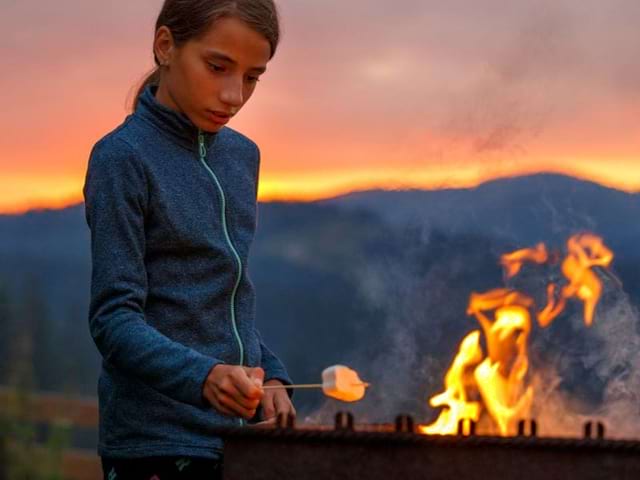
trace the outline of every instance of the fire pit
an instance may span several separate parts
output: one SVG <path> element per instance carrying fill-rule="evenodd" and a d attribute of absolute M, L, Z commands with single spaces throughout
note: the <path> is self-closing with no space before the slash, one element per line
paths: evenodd
<path fill-rule="evenodd" d="M 334 427 L 296 428 L 291 419 L 280 419 L 277 428 L 246 427 L 220 429 L 219 434 L 225 439 L 224 480 L 307 479 L 346 479 L 380 479 L 485 480 L 492 478 L 503 480 L 599 480 L 608 479 L 623 480 L 640 479 L 640 442 L 605 439 L 603 425 L 596 423 L 585 424 L 585 439 L 537 438 L 535 422 L 519 422 L 519 435 L 514 437 L 477 436 L 472 433 L 474 424 L 459 425 L 459 435 L 443 436 L 431 436 L 418 433 L 410 416 L 399 416 L 395 425 L 356 425 L 352 416 L 347 413 L 338 413 Z"/>
<path fill-rule="evenodd" d="M 546 328 L 563 313 L 569 301 L 582 304 L 584 323 L 588 327 L 593 323 L 597 304 L 603 290 L 600 274 L 616 277 L 608 270 L 614 255 L 597 235 L 585 233 L 572 236 L 567 242 L 566 255 L 551 251 L 543 244 L 501 256 L 506 280 L 517 276 L 526 264 L 560 267 L 563 280 L 547 284 L 545 305 L 524 292 L 508 288 L 498 288 L 482 293 L 471 293 L 467 314 L 476 318 L 480 327 L 465 335 L 444 378 L 444 390 L 430 398 L 430 406 L 441 409 L 438 418 L 429 425 L 416 425 L 410 416 L 398 416 L 394 425 L 355 424 L 353 416 L 344 412 L 336 414 L 334 426 L 295 426 L 292 418 L 279 418 L 277 428 L 252 427 L 220 429 L 218 433 L 225 441 L 224 478 L 228 480 L 250 479 L 390 479 L 401 478 L 439 480 L 505 480 L 640 479 L 640 441 L 605 438 L 604 424 L 591 421 L 584 425 L 582 438 L 539 437 L 538 424 L 533 420 L 536 374 L 528 357 L 529 339 L 535 327 Z"/>

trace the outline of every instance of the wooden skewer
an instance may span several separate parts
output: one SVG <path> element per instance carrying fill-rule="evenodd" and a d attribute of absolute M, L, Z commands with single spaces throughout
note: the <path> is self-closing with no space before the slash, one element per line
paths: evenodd
<path fill-rule="evenodd" d="M 324 384 L 296 384 L 294 385 L 276 385 L 262 386 L 263 390 L 284 389 L 306 389 L 319 388 L 323 388 Z M 370 384 L 366 382 L 352 384 L 352 386 L 363 386 L 366 388 L 370 386 Z"/>

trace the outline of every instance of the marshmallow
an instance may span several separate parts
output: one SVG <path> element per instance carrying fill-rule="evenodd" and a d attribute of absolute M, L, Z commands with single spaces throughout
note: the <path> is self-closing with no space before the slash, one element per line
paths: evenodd
<path fill-rule="evenodd" d="M 343 365 L 335 365 L 325 369 L 322 373 L 322 387 L 324 394 L 330 397 L 347 402 L 354 402 L 362 399 L 365 394 L 365 390 L 368 385 L 359 378 L 357 372 Z"/>

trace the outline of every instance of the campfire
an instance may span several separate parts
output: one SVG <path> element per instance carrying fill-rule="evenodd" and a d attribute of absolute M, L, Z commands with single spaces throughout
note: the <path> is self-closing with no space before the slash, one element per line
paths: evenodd
<path fill-rule="evenodd" d="M 602 293 L 602 283 L 595 270 L 607 271 L 613 259 L 613 254 L 600 237 L 588 233 L 572 236 L 567 242 L 567 253 L 560 265 L 565 281 L 562 286 L 551 282 L 547 287 L 547 304 L 541 307 L 526 293 L 501 287 L 484 293 L 471 293 L 467 314 L 476 317 L 480 327 L 465 336 L 445 377 L 445 391 L 430 398 L 430 406 L 443 409 L 434 423 L 419 427 L 419 433 L 430 435 L 456 435 L 461 424 L 489 419 L 489 433 L 504 436 L 515 435 L 518 422 L 529 417 L 535 394 L 528 355 L 528 346 L 534 318 L 539 328 L 546 328 L 562 314 L 569 300 L 582 301 L 584 322 L 587 327 L 593 323 L 596 307 Z M 517 276 L 525 263 L 544 264 L 558 264 L 559 254 L 551 254 L 543 243 L 531 248 L 519 250 L 502 256 L 501 261 L 507 280 Z"/>
<path fill-rule="evenodd" d="M 600 238 L 589 233 L 570 237 L 564 253 L 553 251 L 543 244 L 501 256 L 506 280 L 523 275 L 525 264 L 531 264 L 531 271 L 541 267 L 560 270 L 561 279 L 532 294 L 512 288 L 499 288 L 470 296 L 467 312 L 480 326 L 464 337 L 444 379 L 445 389 L 430 399 L 431 406 L 442 409 L 438 417 L 431 425 L 417 425 L 412 416 L 399 414 L 393 424 L 357 423 L 351 413 L 344 411 L 336 413 L 334 425 L 296 425 L 293 417 L 279 417 L 274 428 L 221 427 L 218 432 L 225 440 L 225 479 L 251 478 L 261 480 L 286 478 L 325 479 L 354 479 L 427 478 L 434 480 L 499 478 L 505 480 L 599 480 L 604 479 L 629 480 L 640 478 L 640 441 L 616 439 L 607 436 L 605 425 L 597 419 L 584 419 L 582 436 L 564 437 L 538 436 L 537 425 L 531 414 L 536 394 L 543 398 L 543 392 L 537 390 L 536 374 L 528 355 L 529 341 L 536 329 L 548 328 L 554 320 L 559 320 L 568 305 L 573 302 L 581 309 L 586 327 L 592 326 L 603 289 L 601 274 L 617 279 L 609 270 L 614 255 Z M 355 376 L 348 385 L 361 381 Z"/>

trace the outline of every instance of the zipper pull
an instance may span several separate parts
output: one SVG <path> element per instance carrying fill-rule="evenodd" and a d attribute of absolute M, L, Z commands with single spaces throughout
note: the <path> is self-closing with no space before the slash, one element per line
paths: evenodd
<path fill-rule="evenodd" d="M 206 149 L 203 132 L 199 129 L 198 132 L 199 152 L 200 157 L 203 161 L 204 160 L 206 156 Z"/>

